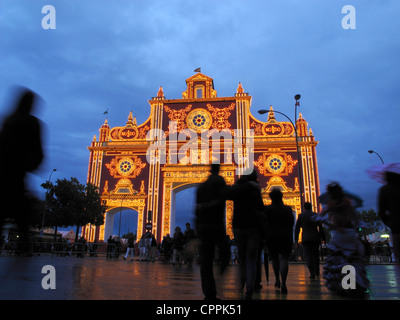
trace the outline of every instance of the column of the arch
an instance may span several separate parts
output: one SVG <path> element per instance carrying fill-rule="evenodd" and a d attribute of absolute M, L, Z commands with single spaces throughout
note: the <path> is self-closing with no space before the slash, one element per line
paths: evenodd
<path fill-rule="evenodd" d="M 316 142 L 313 135 L 310 129 L 310 134 L 304 138 L 306 143 L 305 150 L 306 148 L 307 166 L 306 173 L 309 178 L 309 183 L 308 198 L 312 205 L 313 211 L 318 211 L 319 207 L 319 201 L 318 197 L 320 193 L 319 177 L 318 173 L 318 169 L 316 156 L 316 146 L 318 142 Z"/>
<path fill-rule="evenodd" d="M 92 143 L 90 148 L 89 146 L 90 153 L 89 162 L 89 166 L 87 178 L 87 183 L 90 183 L 100 188 L 101 175 L 101 171 L 103 159 L 103 151 L 100 149 L 102 142 L 97 142 L 94 136 Z M 93 237 L 95 241 L 99 241 L 100 230 L 99 226 L 93 226 L 90 224 L 81 227 L 81 232 L 82 236 L 89 242 Z M 93 232 L 95 233 L 94 238 L 93 236 Z"/>
<path fill-rule="evenodd" d="M 249 168 L 253 164 L 249 162 L 249 158 L 250 152 L 254 151 L 248 148 L 249 144 L 249 139 L 253 139 L 250 133 L 250 120 L 249 116 L 250 114 L 251 96 L 244 92 L 242 85 L 239 83 L 237 90 L 235 94 L 236 105 L 237 125 L 237 133 L 238 137 L 235 138 L 237 143 L 240 144 L 235 146 L 235 152 L 237 152 L 237 158 L 245 161 L 242 168 L 239 168 L 239 174 L 242 174 L 244 172 L 243 168 Z"/>
<path fill-rule="evenodd" d="M 161 239 L 166 235 L 171 233 L 170 225 L 171 221 L 171 216 L 172 194 L 172 182 L 164 182 L 163 189 L 163 203 L 162 218 L 162 222 Z"/>
<path fill-rule="evenodd" d="M 160 192 L 161 170 L 161 166 L 160 159 L 162 159 L 159 149 L 156 149 L 154 156 L 157 161 L 152 161 L 149 165 L 148 191 L 147 206 L 147 211 L 152 211 L 152 233 L 156 235 L 156 238 L 159 232 L 160 216 Z M 162 130 L 163 110 L 163 100 L 165 100 L 164 94 L 161 86 L 156 97 L 154 97 L 149 101 L 151 108 L 151 129 Z M 147 222 L 147 214 L 144 213 L 144 217 L 143 217 L 146 221 L 144 221 L 143 225 Z"/>
<path fill-rule="evenodd" d="M 138 209 L 138 214 L 137 231 L 137 240 L 140 240 L 143 234 L 143 231 L 145 223 L 144 219 L 145 215 L 144 213 L 145 207 L 146 206 L 140 206 Z"/>

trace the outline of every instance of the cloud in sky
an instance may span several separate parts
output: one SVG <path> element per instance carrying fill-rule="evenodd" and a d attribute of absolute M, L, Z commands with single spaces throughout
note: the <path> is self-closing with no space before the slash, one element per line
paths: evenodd
<path fill-rule="evenodd" d="M 259 119 L 263 119 L 256 110 L 270 106 L 294 118 L 294 94 L 301 93 L 300 110 L 318 140 L 317 153 L 322 193 L 330 181 L 340 181 L 348 190 L 360 195 L 364 199 L 365 209 L 376 208 L 376 193 L 380 185 L 367 177 L 364 169 L 379 162 L 379 158 L 366 152 L 371 149 L 376 151 L 388 162 L 396 162 L 400 159 L 398 119 L 400 114 L 398 103 L 400 99 L 399 86 L 400 21 L 398 17 L 400 6 L 398 1 L 353 0 L 351 4 L 356 8 L 356 30 L 344 30 L 341 26 L 343 1 L 298 1 L 294 0 L 274 1 L 249 0 L 189 1 L 124 1 L 86 0 L 70 2 L 58 1 L 1 0 L 0 8 L 0 116 L 5 116 L 10 100 L 10 90 L 13 85 L 24 85 L 34 90 L 42 96 L 45 102 L 38 114 L 46 126 L 45 146 L 46 160 L 32 183 L 37 185 L 46 180 L 52 169 L 58 168 L 52 179 L 76 176 L 82 183 L 86 181 L 89 153 L 87 149 L 106 117 L 103 113 L 107 108 L 110 127 L 124 125 L 131 109 L 139 124 L 148 119 L 150 108 L 147 101 L 156 95 L 159 85 L 163 86 L 166 98 L 179 99 L 185 88 L 184 80 L 192 75 L 195 68 L 201 67 L 203 73 L 213 77 L 218 96 L 233 96 L 239 81 L 252 97 L 252 114 Z M 41 26 L 42 6 L 52 4 L 56 10 L 56 30 L 44 30 Z"/>

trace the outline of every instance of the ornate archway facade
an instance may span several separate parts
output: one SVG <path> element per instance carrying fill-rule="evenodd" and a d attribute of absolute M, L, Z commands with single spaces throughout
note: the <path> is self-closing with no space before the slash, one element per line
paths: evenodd
<path fill-rule="evenodd" d="M 118 208 L 131 208 L 138 212 L 137 238 L 140 238 L 147 228 L 155 235 L 159 242 L 165 234 L 173 234 L 171 227 L 171 218 L 173 203 L 173 191 L 186 185 L 196 185 L 206 180 L 209 174 L 210 163 L 217 162 L 221 163 L 221 173 L 228 185 L 233 184 L 236 179 L 253 168 L 257 170 L 265 205 L 270 203 L 268 192 L 275 187 L 282 189 L 285 204 L 290 205 L 297 214 L 301 212 L 300 183 L 303 184 L 303 200 L 312 203 L 314 211 L 318 209 L 319 184 L 316 151 L 317 142 L 301 114 L 296 122 L 299 149 L 297 150 L 295 130 L 291 122 L 281 122 L 276 120 L 272 105 L 265 122 L 257 119 L 250 113 L 251 97 L 243 89 L 240 82 L 233 97 L 218 97 L 212 78 L 199 72 L 186 80 L 186 89 L 182 95 L 182 99 L 166 99 L 161 86 L 156 96 L 149 100 L 150 114 L 145 122 L 138 125 L 131 111 L 125 126 L 110 128 L 107 119 L 100 129 L 99 139 L 95 136 L 89 148 L 90 153 L 88 173 L 88 181 L 99 187 L 102 200 L 109 212 Z M 105 241 L 113 230 L 106 223 L 101 226 L 88 225 L 82 228 L 82 235 L 90 241 Z M 226 222 L 228 235 L 233 236 L 231 223 L 234 208 L 232 202 L 227 201 Z M 299 159 L 302 165 L 299 171 Z"/>

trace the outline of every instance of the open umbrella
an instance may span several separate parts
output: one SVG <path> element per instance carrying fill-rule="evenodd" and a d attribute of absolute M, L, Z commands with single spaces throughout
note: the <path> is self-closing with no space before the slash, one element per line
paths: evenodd
<path fill-rule="evenodd" d="M 400 163 L 389 163 L 387 164 L 381 164 L 375 165 L 367 169 L 366 170 L 367 174 L 373 179 L 383 184 L 387 183 L 386 182 L 385 177 L 385 173 L 388 172 L 392 172 L 398 174 L 400 174 Z"/>
<path fill-rule="evenodd" d="M 360 197 L 345 190 L 343 190 L 343 192 L 344 196 L 350 200 L 354 208 L 362 207 L 363 201 Z M 319 198 L 320 202 L 325 205 L 328 204 L 328 203 L 330 199 L 328 192 L 324 192 L 326 193 L 321 194 Z"/>

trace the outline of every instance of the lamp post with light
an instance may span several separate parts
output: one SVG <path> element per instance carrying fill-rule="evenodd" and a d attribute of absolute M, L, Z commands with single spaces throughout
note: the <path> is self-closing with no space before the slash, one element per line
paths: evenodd
<path fill-rule="evenodd" d="M 298 143 L 298 137 L 297 128 L 296 126 L 290 118 L 285 114 L 281 112 L 274 110 L 272 112 L 277 113 L 282 115 L 288 119 L 292 125 L 295 131 L 296 147 L 297 154 L 299 166 L 298 167 L 298 172 L 300 191 L 300 195 L 301 209 L 299 210 L 302 210 L 304 203 L 304 198 L 303 200 L 304 195 L 303 184 L 303 178 L 302 180 L 303 175 L 302 164 Z M 297 106 L 299 106 L 300 93 L 294 96 L 296 101 L 295 108 L 295 118 L 297 115 Z M 259 114 L 263 114 L 271 112 L 272 111 L 263 109 L 258 111 Z"/>

